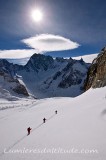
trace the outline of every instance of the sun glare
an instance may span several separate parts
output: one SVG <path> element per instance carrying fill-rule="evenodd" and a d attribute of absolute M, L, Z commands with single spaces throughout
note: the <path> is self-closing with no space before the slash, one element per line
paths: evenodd
<path fill-rule="evenodd" d="M 43 15 L 41 11 L 42 10 L 37 9 L 35 10 L 33 10 L 32 13 L 32 19 L 37 22 L 38 22 L 42 21 Z"/>

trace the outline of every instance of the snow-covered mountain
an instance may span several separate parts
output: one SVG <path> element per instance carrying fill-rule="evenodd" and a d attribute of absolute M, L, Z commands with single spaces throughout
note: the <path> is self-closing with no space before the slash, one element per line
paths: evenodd
<path fill-rule="evenodd" d="M 18 74 L 21 75 L 22 75 L 23 79 L 24 82 L 31 93 L 40 98 L 58 96 L 71 96 L 73 97 L 78 95 L 82 93 L 82 90 L 83 82 L 86 77 L 86 75 L 88 68 L 89 65 L 87 64 L 82 60 L 76 61 L 78 60 L 74 60 L 71 58 L 67 60 L 68 59 L 59 58 L 53 59 L 52 57 L 38 54 L 34 54 L 25 66 L 23 71 L 19 71 Z"/>
<path fill-rule="evenodd" d="M 10 63 L 6 60 L 1 60 L 0 62 L 1 68 L 4 73 L 7 72 L 9 77 L 13 80 L 14 84 L 17 80 L 18 85 L 19 86 L 14 88 L 12 83 L 7 83 L 6 79 L 4 81 L 7 86 L 11 86 L 8 88 L 12 88 L 12 91 L 14 91 L 18 93 L 23 94 L 22 89 L 25 95 L 31 94 L 38 98 L 50 97 L 65 96 L 65 97 L 69 96 L 74 97 L 79 95 L 84 92 L 83 91 L 83 86 L 89 66 L 89 64 L 85 63 L 82 59 L 78 60 L 73 60 L 72 58 L 68 59 L 58 58 L 53 59 L 51 56 L 47 56 L 40 54 L 34 54 L 29 60 L 26 65 L 23 66 Z M 3 81 L 0 85 L 2 87 Z M 7 90 L 9 89 L 5 88 L 3 88 Z"/>
<path fill-rule="evenodd" d="M 27 96 L 29 95 L 33 95 L 37 98 L 56 97 L 60 96 L 67 97 L 74 97 L 79 95 L 84 92 L 84 88 L 86 90 L 92 86 L 98 87 L 98 85 L 94 85 L 100 83 L 99 87 L 100 86 L 105 86 L 106 82 L 105 78 L 106 70 L 106 52 L 105 47 L 100 53 L 94 60 L 91 65 L 91 67 L 89 63 L 85 63 L 82 58 L 80 60 L 76 60 L 71 58 L 67 59 L 63 58 L 55 58 L 55 59 L 50 56 L 46 56 L 41 54 L 34 54 L 29 60 L 26 65 L 20 65 L 11 63 L 6 60 L 1 59 L 0 62 L 0 86 L 1 90 L 5 89 L 4 90 L 11 93 L 14 96 L 14 92 L 19 94 L 17 95 L 21 95 L 20 94 Z"/>

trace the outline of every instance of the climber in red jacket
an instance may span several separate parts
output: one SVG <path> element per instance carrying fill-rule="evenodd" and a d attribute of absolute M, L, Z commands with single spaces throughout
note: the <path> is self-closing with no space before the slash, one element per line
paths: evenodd
<path fill-rule="evenodd" d="M 28 134 L 29 135 L 30 135 L 30 131 L 33 129 L 29 127 L 27 128 Z"/>

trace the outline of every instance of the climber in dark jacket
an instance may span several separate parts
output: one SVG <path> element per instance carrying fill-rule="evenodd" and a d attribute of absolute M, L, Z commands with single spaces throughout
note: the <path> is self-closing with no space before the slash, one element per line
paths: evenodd
<path fill-rule="evenodd" d="M 30 135 L 30 131 L 33 129 L 29 127 L 27 128 L 28 134 L 29 135 Z"/>
<path fill-rule="evenodd" d="M 57 114 L 57 110 L 56 109 L 55 114 Z"/>
<path fill-rule="evenodd" d="M 46 122 L 46 118 L 44 118 L 43 121 L 44 124 Z"/>

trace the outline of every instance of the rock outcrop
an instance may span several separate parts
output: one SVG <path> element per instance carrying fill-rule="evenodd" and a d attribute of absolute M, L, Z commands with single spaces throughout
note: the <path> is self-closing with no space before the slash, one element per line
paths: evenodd
<path fill-rule="evenodd" d="M 85 87 L 84 85 L 85 90 L 87 90 L 92 87 L 93 88 L 97 88 L 106 86 L 106 47 L 104 47 L 101 51 L 101 53 L 96 57 L 98 58 L 94 59 L 89 69 L 87 74 L 87 78 L 85 82 Z"/>
<path fill-rule="evenodd" d="M 16 73 L 16 69 L 19 70 L 20 70 L 20 67 L 22 70 L 22 67 L 17 65 L 13 65 L 13 64 L 8 62 L 7 60 L 1 59 L 0 62 L 0 86 L 1 90 L 5 90 L 9 92 L 11 93 L 9 94 L 13 94 L 13 92 L 17 94 L 18 95 L 29 96 L 29 94 L 27 90 L 25 85 L 20 83 L 19 78 Z"/>

